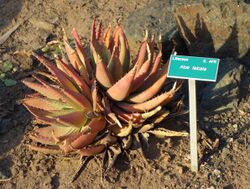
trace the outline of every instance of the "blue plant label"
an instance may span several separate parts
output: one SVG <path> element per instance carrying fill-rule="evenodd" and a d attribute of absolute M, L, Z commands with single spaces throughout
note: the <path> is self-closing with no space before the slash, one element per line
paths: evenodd
<path fill-rule="evenodd" d="M 211 81 L 215 82 L 216 81 L 219 64 L 219 59 L 215 58 L 198 57 L 192 56 L 172 55 L 171 54 L 168 72 L 168 77 L 173 78 L 187 79 L 191 79 L 205 81 Z"/>

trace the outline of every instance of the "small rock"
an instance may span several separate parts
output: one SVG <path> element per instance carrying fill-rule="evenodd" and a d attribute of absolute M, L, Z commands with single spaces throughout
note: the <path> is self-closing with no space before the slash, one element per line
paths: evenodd
<path fill-rule="evenodd" d="M 213 130 L 215 133 L 220 134 L 220 130 L 216 127 L 214 127 Z"/>
<path fill-rule="evenodd" d="M 176 170 L 179 174 L 183 174 L 184 171 L 182 166 L 177 165 L 175 168 Z"/>
<path fill-rule="evenodd" d="M 171 157 L 167 152 L 166 154 L 164 153 L 160 160 L 160 165 L 163 167 L 167 167 L 168 166 L 170 161 L 171 161 Z"/>
<path fill-rule="evenodd" d="M 214 117 L 214 119 L 219 119 L 220 118 L 219 114 L 215 114 Z"/>
<path fill-rule="evenodd" d="M 222 159 L 225 159 L 228 155 L 229 153 L 230 155 L 230 150 L 227 148 L 223 148 L 221 155 Z"/>
<path fill-rule="evenodd" d="M 211 186 L 207 188 L 205 189 L 215 189 L 215 187 L 213 186 Z"/>
<path fill-rule="evenodd" d="M 227 143 L 232 143 L 234 140 L 232 137 L 227 140 L 229 142 Z"/>
<path fill-rule="evenodd" d="M 209 121 L 209 118 L 208 117 L 204 117 L 204 121 Z"/>
<path fill-rule="evenodd" d="M 217 169 L 216 169 L 212 172 L 218 177 L 220 177 L 221 171 Z"/>
<path fill-rule="evenodd" d="M 235 130 L 236 132 L 238 129 L 238 125 L 237 124 L 233 124 L 232 126 Z"/>
<path fill-rule="evenodd" d="M 150 34 L 155 34 L 157 37 L 161 32 L 163 42 L 169 41 L 169 40 L 173 34 L 174 33 L 178 33 L 176 28 L 175 19 L 172 12 L 172 5 L 168 2 L 170 1 L 162 1 L 156 0 L 154 1 L 143 8 L 139 10 L 137 10 L 131 14 L 124 20 L 123 25 L 124 28 L 126 32 L 126 35 L 130 43 L 130 47 L 132 47 L 139 46 L 135 43 L 139 41 L 140 41 L 144 38 L 145 30 L 148 29 Z M 164 12 L 158 11 L 160 10 L 164 10 Z M 155 38 L 158 40 L 158 37 Z"/>

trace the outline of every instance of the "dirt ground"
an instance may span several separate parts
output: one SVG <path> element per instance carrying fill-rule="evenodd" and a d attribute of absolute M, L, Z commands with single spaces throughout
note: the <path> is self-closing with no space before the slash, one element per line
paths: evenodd
<path fill-rule="evenodd" d="M 245 95 L 236 110 L 228 111 L 215 114 L 205 111 L 199 107 L 199 157 L 200 169 L 198 174 L 190 171 L 189 138 L 162 139 L 150 138 L 150 147 L 146 154 L 147 159 L 143 158 L 138 150 L 131 150 L 121 155 L 116 163 L 114 168 L 107 173 L 103 180 L 100 161 L 102 157 L 97 157 L 90 161 L 77 180 L 72 183 L 71 179 L 78 167 L 80 160 L 76 157 L 71 158 L 59 156 L 46 155 L 28 150 L 26 146 L 30 141 L 27 137 L 27 133 L 33 128 L 31 116 L 19 102 L 30 91 L 19 81 L 24 78 L 30 77 L 35 67 L 41 67 L 22 54 L 15 54 L 16 51 L 28 50 L 36 50 L 46 45 L 46 43 L 54 39 L 61 39 L 63 27 L 68 35 L 72 28 L 76 27 L 80 33 L 89 36 L 89 30 L 92 19 L 96 16 L 102 19 L 104 23 L 113 22 L 118 18 L 125 18 L 134 12 L 150 4 L 154 0 L 130 0 L 126 1 L 108 0 L 93 1 L 89 0 L 82 1 L 78 0 L 56 0 L 52 1 L 46 0 L 0 0 L 0 36 L 16 25 L 20 24 L 16 31 L 0 46 L 0 64 L 9 60 L 13 65 L 12 69 L 6 73 L 6 77 L 17 82 L 15 85 L 7 86 L 0 80 L 0 188 L 6 189 L 15 188 L 36 189 L 58 188 L 62 189 L 75 188 L 126 188 L 130 189 L 137 188 L 145 189 L 150 188 L 204 188 L 245 189 L 250 188 L 250 134 L 250 96 Z M 188 120 L 186 116 L 163 122 L 167 127 L 188 130 Z"/>

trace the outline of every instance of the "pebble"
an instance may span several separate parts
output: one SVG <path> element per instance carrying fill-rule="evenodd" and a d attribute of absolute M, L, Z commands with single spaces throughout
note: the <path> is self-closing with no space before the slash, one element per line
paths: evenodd
<path fill-rule="evenodd" d="M 221 171 L 217 169 L 216 169 L 212 172 L 218 177 L 220 177 Z"/>
<path fill-rule="evenodd" d="M 183 174 L 184 171 L 182 166 L 178 166 L 177 164 L 176 169 L 179 174 Z"/>
<path fill-rule="evenodd" d="M 211 186 L 207 188 L 205 189 L 215 189 L 215 187 L 213 186 Z"/>
<path fill-rule="evenodd" d="M 212 129 L 214 130 L 213 131 L 218 134 L 220 133 L 219 129 L 216 127 Z"/>
<path fill-rule="evenodd" d="M 243 123 L 247 123 L 247 120 L 245 118 L 241 118 L 241 122 Z"/>
<path fill-rule="evenodd" d="M 238 126 L 239 125 L 235 124 L 231 126 L 235 129 L 236 132 L 238 130 Z"/>
<path fill-rule="evenodd" d="M 214 119 L 219 119 L 220 118 L 219 114 L 215 114 L 217 115 L 214 115 Z"/>
<path fill-rule="evenodd" d="M 228 138 L 227 141 L 229 143 L 233 142 L 234 139 L 231 137 L 232 138 Z"/>
<path fill-rule="evenodd" d="M 208 117 L 204 117 L 204 121 L 209 121 L 209 118 Z"/>
<path fill-rule="evenodd" d="M 222 159 L 225 159 L 230 152 L 231 151 L 227 148 L 224 148 L 222 151 L 222 155 L 221 153 Z"/>

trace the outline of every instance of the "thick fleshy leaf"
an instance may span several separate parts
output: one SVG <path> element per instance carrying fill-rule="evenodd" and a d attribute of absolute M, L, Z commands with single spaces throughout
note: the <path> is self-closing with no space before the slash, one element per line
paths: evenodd
<path fill-rule="evenodd" d="M 89 74 L 85 66 L 81 61 L 76 51 L 76 50 L 73 49 L 69 44 L 67 40 L 64 40 L 64 42 L 67 54 L 70 60 L 71 65 L 73 66 L 75 70 L 77 70 L 83 78 L 88 85 L 89 83 Z"/>
<path fill-rule="evenodd" d="M 167 67 L 164 72 L 163 70 L 162 76 L 150 86 L 146 89 L 143 91 L 137 94 L 130 96 L 128 100 L 131 102 L 136 103 L 141 103 L 148 100 L 157 94 L 163 86 L 165 84 L 167 76 Z"/>
<path fill-rule="evenodd" d="M 41 128 L 38 128 L 34 129 L 35 134 L 39 136 L 48 137 L 54 137 L 55 140 L 59 142 L 64 140 L 67 137 L 75 133 L 77 133 L 81 130 L 80 129 L 76 127 L 72 127 L 58 126 L 59 125 L 55 126 L 54 125 L 45 127 Z"/>
<path fill-rule="evenodd" d="M 151 60 L 152 62 L 154 57 L 155 53 L 154 55 L 155 52 L 154 47 L 155 49 L 155 44 L 154 35 L 152 35 L 151 38 L 148 43 L 150 48 L 151 56 Z M 161 47 L 160 50 L 161 52 Z M 160 44 L 161 46 L 161 43 Z"/>
<path fill-rule="evenodd" d="M 127 39 L 121 27 L 121 26 L 118 25 L 119 29 L 118 38 L 119 36 L 119 41 L 120 51 L 119 58 L 120 62 L 123 67 L 123 73 L 124 73 L 128 72 L 130 60 L 130 53 Z"/>
<path fill-rule="evenodd" d="M 86 67 L 89 74 L 91 77 L 91 75 L 93 71 L 91 64 L 88 58 L 87 57 L 86 53 L 83 47 L 78 33 L 76 29 L 74 27 L 72 33 L 73 35 L 76 47 L 76 50 L 79 57 L 81 61 L 85 66 Z"/>
<path fill-rule="evenodd" d="M 30 106 L 24 103 L 22 104 L 28 109 L 30 113 L 36 117 L 45 117 L 49 115 L 50 113 L 47 111 L 37 108 Z"/>
<path fill-rule="evenodd" d="M 113 33 L 110 44 L 110 48 L 108 49 L 113 50 L 114 47 L 119 47 L 119 34 L 120 30 L 119 32 L 120 29 L 119 24 L 117 24 L 113 32 Z"/>
<path fill-rule="evenodd" d="M 104 114 L 105 114 L 107 119 L 111 125 L 115 125 L 116 123 L 119 127 L 123 127 L 122 126 L 119 120 L 115 114 L 111 111 L 111 106 L 109 101 L 105 96 L 102 100 L 102 104 L 104 108 Z M 110 119 L 110 120 L 108 119 L 109 117 Z"/>
<path fill-rule="evenodd" d="M 132 92 L 138 89 L 144 82 L 144 81 L 148 75 L 148 71 L 150 67 L 151 63 L 151 54 L 150 49 L 148 44 L 146 45 L 147 47 L 148 57 L 147 61 L 144 62 L 141 66 L 139 71 L 137 72 L 133 81 L 132 89 L 131 90 Z"/>
<path fill-rule="evenodd" d="M 154 128 L 155 124 L 153 123 L 149 123 L 151 124 L 147 124 L 140 127 L 137 131 L 139 133 L 143 133 L 153 128 Z"/>
<path fill-rule="evenodd" d="M 147 40 L 144 40 L 144 41 L 141 45 L 139 52 L 135 61 L 135 63 L 138 67 L 138 71 L 139 71 L 146 58 L 147 52 Z"/>
<path fill-rule="evenodd" d="M 53 145 L 54 145 L 58 142 L 53 138 L 52 139 L 51 135 L 47 136 L 43 136 L 32 133 L 32 134 L 29 135 L 29 138 L 36 142 L 38 142 L 42 144 Z"/>
<path fill-rule="evenodd" d="M 103 39 L 105 46 L 109 49 L 110 48 L 111 38 L 111 26 L 109 25 L 105 30 L 103 35 Z"/>
<path fill-rule="evenodd" d="M 144 113 L 141 115 L 143 119 L 147 119 L 153 116 L 159 112 L 162 108 L 163 107 L 159 106 L 154 109 L 148 112 Z"/>
<path fill-rule="evenodd" d="M 73 90 L 73 91 L 77 91 L 77 89 L 74 85 L 69 79 L 66 74 L 59 69 L 53 64 L 46 59 L 45 57 L 37 55 L 35 55 L 38 60 L 46 66 L 53 75 L 57 78 L 60 83 L 61 83 L 62 87 Z"/>
<path fill-rule="evenodd" d="M 100 20 L 96 28 L 96 39 L 100 41 L 102 34 L 102 21 Z"/>
<path fill-rule="evenodd" d="M 188 136 L 188 133 L 186 132 L 182 132 L 169 130 L 161 128 L 162 129 L 158 129 L 147 131 L 147 132 L 154 135 L 159 138 L 170 137 L 177 137 Z"/>
<path fill-rule="evenodd" d="M 39 92 L 38 90 L 34 89 L 35 90 L 41 94 L 42 95 L 48 98 L 55 100 L 60 100 L 64 102 L 68 101 L 67 100 L 67 97 L 63 94 L 62 89 L 55 85 L 52 85 L 38 77 L 34 75 L 33 74 L 33 78 L 34 78 L 47 89 Z M 28 86 L 29 87 L 33 89 L 32 87 Z"/>
<path fill-rule="evenodd" d="M 58 79 L 54 76 L 51 74 L 41 71 L 37 71 L 36 74 L 40 76 L 43 76 L 47 78 L 53 82 L 56 83 L 58 83 Z"/>
<path fill-rule="evenodd" d="M 157 71 L 159 68 L 162 56 L 162 52 L 160 51 L 156 57 L 151 70 L 149 74 L 149 77 L 154 77 L 154 76 L 157 72 Z"/>
<path fill-rule="evenodd" d="M 78 111 L 77 112 L 73 112 L 68 114 L 62 115 L 57 117 L 57 121 L 62 124 L 74 127 L 79 127 L 79 128 L 84 126 L 87 122 L 88 119 L 87 118 L 84 113 L 85 112 Z"/>
<path fill-rule="evenodd" d="M 110 88 L 107 90 L 107 94 L 113 99 L 117 101 L 121 101 L 123 100 L 129 95 L 133 80 L 136 73 L 137 68 L 136 66 L 131 70 L 117 82 Z"/>
<path fill-rule="evenodd" d="M 119 56 L 119 47 L 117 46 L 116 45 L 113 49 L 110 61 L 109 60 L 108 68 L 112 74 L 114 81 L 118 81 L 123 75 L 123 67 L 120 61 Z"/>
<path fill-rule="evenodd" d="M 98 81 L 94 80 L 91 87 L 92 103 L 94 113 L 95 112 L 100 112 L 101 110 L 101 99 L 99 95 L 101 94 L 98 93 L 97 82 Z"/>
<path fill-rule="evenodd" d="M 79 93 L 72 91 L 73 90 L 64 89 L 63 92 L 74 105 L 74 106 L 79 108 L 79 107 L 85 112 L 91 112 L 92 110 L 92 106 L 88 99 L 83 95 Z"/>
<path fill-rule="evenodd" d="M 27 86 L 37 91 L 43 95 L 54 100 L 61 100 L 66 103 L 75 108 L 80 108 L 84 110 L 91 110 L 91 105 L 87 98 L 79 93 L 69 90 L 66 89 L 64 90 L 59 89 L 51 86 L 44 81 L 38 78 L 35 78 L 43 85 L 40 85 L 40 84 L 28 81 L 27 80 L 23 81 Z"/>
<path fill-rule="evenodd" d="M 176 82 L 172 89 L 168 92 L 164 92 L 164 93 L 152 99 L 145 102 L 136 104 L 132 104 L 124 102 L 121 102 L 117 103 L 118 106 L 126 111 L 131 112 L 142 112 L 151 110 L 156 107 L 160 105 L 163 105 L 169 103 L 173 98 L 175 94 L 177 89 L 176 88 Z"/>
<path fill-rule="evenodd" d="M 82 91 L 85 96 L 90 100 L 91 100 L 91 98 L 90 87 L 88 85 L 79 75 L 73 68 L 66 64 L 60 59 L 58 59 L 57 62 L 60 67 L 62 67 L 71 79 L 71 81 L 74 81 L 77 86 L 80 87 L 81 93 Z"/>
<path fill-rule="evenodd" d="M 111 87 L 113 83 L 113 79 L 111 75 L 111 74 L 107 68 L 107 67 L 103 62 L 103 61 L 100 56 L 98 56 L 98 60 L 96 61 L 98 61 L 96 65 L 96 78 L 101 85 L 106 88 L 107 88 Z"/>
<path fill-rule="evenodd" d="M 60 148 L 64 149 L 63 150 L 63 151 L 68 152 L 74 151 L 80 149 L 81 149 L 85 147 L 93 142 L 97 134 L 98 133 L 86 133 L 88 134 L 81 135 L 76 139 L 69 144 L 67 144 Z"/>
<path fill-rule="evenodd" d="M 62 94 L 55 88 L 45 84 L 46 85 L 38 83 L 30 80 L 31 79 L 26 79 L 21 81 L 28 87 L 36 91 L 42 95 L 46 97 L 54 100 L 58 100 L 62 99 Z"/>
<path fill-rule="evenodd" d="M 54 111 L 58 110 L 67 109 L 71 108 L 71 107 L 64 103 L 59 101 L 53 100 L 47 98 L 39 97 L 35 97 L 31 98 L 25 98 L 23 101 L 23 103 L 29 106 L 30 106 L 44 110 L 50 111 Z"/>
<path fill-rule="evenodd" d="M 27 146 L 32 150 L 46 154 L 58 154 L 63 152 L 56 146 L 45 147 L 30 145 Z"/>
<path fill-rule="evenodd" d="M 142 66 L 139 72 L 138 71 L 134 79 L 133 78 L 133 82 L 131 92 L 133 92 L 137 90 L 145 81 L 144 81 L 148 74 L 147 71 L 148 73 L 148 69 L 150 65 L 150 61 L 146 61 Z"/>
<path fill-rule="evenodd" d="M 68 58 L 70 63 L 75 69 L 79 71 L 79 69 L 74 57 L 73 58 L 73 53 L 74 55 L 75 51 L 70 45 L 66 37 L 64 37 L 64 44 L 67 55 Z"/>
<path fill-rule="evenodd" d="M 156 117 L 155 117 L 150 121 L 156 124 L 160 123 L 161 122 L 167 117 L 169 116 L 170 112 L 169 110 L 163 109 L 158 113 L 157 113 Z"/>
<path fill-rule="evenodd" d="M 141 113 L 128 113 L 121 109 L 115 106 L 112 106 L 112 110 L 116 115 L 119 118 L 126 123 L 140 123 L 144 121 L 146 120 L 143 118 Z"/>
<path fill-rule="evenodd" d="M 94 19 L 91 26 L 91 39 L 92 43 L 94 41 L 96 41 L 96 18 L 94 18 Z"/>
<path fill-rule="evenodd" d="M 98 63 L 100 58 L 98 57 L 101 57 L 103 64 L 107 66 L 110 60 L 111 56 L 111 54 L 109 50 L 105 45 L 102 40 L 98 40 L 96 37 L 96 31 L 97 33 L 95 26 L 95 19 L 92 25 L 91 35 L 91 39 L 90 46 L 92 53 L 92 55 L 94 59 L 94 63 L 96 64 Z"/>
<path fill-rule="evenodd" d="M 167 62 L 167 63 L 158 68 L 158 69 L 155 74 L 151 75 L 151 76 L 149 75 L 144 81 L 144 82 L 140 88 L 138 88 L 138 91 L 143 91 L 145 90 L 154 84 L 163 74 L 166 70 L 167 69 L 168 69 L 169 62 Z"/>
<path fill-rule="evenodd" d="M 106 124 L 106 121 L 104 117 L 96 117 L 98 118 L 93 118 L 90 122 L 88 126 L 90 129 L 91 127 L 91 132 L 94 133 L 100 132 L 101 131 L 105 128 Z"/>
<path fill-rule="evenodd" d="M 129 135 L 130 134 L 131 134 L 133 128 L 132 125 L 125 125 L 127 126 L 123 126 L 123 128 L 121 128 L 117 126 L 112 127 L 111 129 L 114 134 L 119 137 L 125 137 Z"/>
<path fill-rule="evenodd" d="M 83 157 L 96 155 L 102 152 L 107 147 L 103 144 L 99 144 L 99 145 L 92 146 L 82 149 L 79 150 L 79 154 Z"/>

